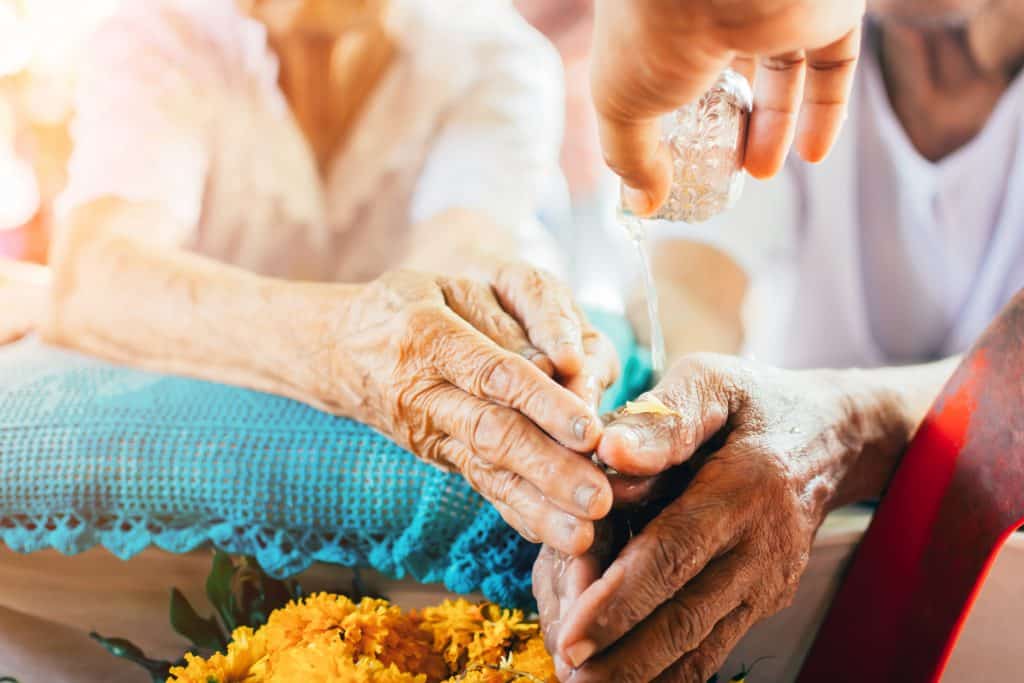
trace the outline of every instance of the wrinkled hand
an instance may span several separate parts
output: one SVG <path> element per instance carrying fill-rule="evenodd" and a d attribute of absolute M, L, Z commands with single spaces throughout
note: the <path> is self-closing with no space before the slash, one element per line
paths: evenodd
<path fill-rule="evenodd" d="M 607 522 L 599 522 L 594 543 L 584 554 L 575 557 L 566 555 L 548 545 L 543 545 L 534 565 L 532 575 L 532 587 L 538 606 L 543 637 L 547 650 L 553 654 L 556 673 L 560 680 L 567 680 L 572 671 L 571 667 L 559 653 L 558 646 L 563 621 L 568 615 L 571 608 L 588 587 L 598 580 L 613 558 L 615 545 L 611 539 L 604 538 L 614 532 Z"/>
<path fill-rule="evenodd" d="M 630 189 L 626 200 L 638 215 L 648 215 L 664 202 L 669 190 L 671 164 L 667 149 L 660 147 L 658 117 L 698 98 L 730 63 L 754 82 L 755 102 L 746 145 L 746 169 L 756 177 L 771 177 L 781 166 L 795 135 L 797 151 L 808 161 L 821 161 L 833 143 L 843 120 L 860 45 L 859 30 L 865 0 L 596 0 L 593 76 L 593 94 L 599 118 L 602 144 L 608 163 Z"/>
<path fill-rule="evenodd" d="M 493 284 L 406 271 L 389 273 L 363 288 L 339 318 L 331 347 L 329 381 L 350 395 L 342 403 L 359 405 L 354 417 L 372 425 L 427 461 L 461 473 L 476 490 L 495 505 L 506 521 L 531 541 L 543 541 L 568 554 L 580 553 L 592 543 L 593 521 L 606 515 L 613 500 L 607 477 L 586 457 L 596 445 L 603 428 L 593 406 L 618 373 L 618 360 L 610 342 L 590 327 L 565 288 L 547 274 L 513 264 L 496 272 Z"/>
<path fill-rule="evenodd" d="M 664 493 L 672 489 L 676 494 L 689 478 L 689 473 L 678 472 L 637 480 L 629 485 L 612 477 L 616 496 L 616 507 L 609 516 L 595 524 L 595 540 L 585 553 L 574 557 L 565 554 L 547 545 L 543 546 L 533 567 L 532 582 L 534 595 L 537 601 L 545 646 L 553 655 L 556 672 L 560 680 L 567 680 L 573 671 L 569 663 L 559 654 L 558 645 L 563 624 L 579 598 L 602 574 L 633 535 L 644 527 L 660 510 Z"/>
<path fill-rule="evenodd" d="M 784 371 L 721 356 L 703 355 L 684 358 L 652 393 L 680 416 L 629 415 L 608 424 L 598 451 L 600 458 L 620 471 L 640 475 L 653 474 L 691 458 L 701 444 L 714 437 L 716 445 L 683 492 L 636 535 L 597 580 L 583 590 L 573 585 L 570 608 L 559 602 L 556 650 L 565 665 L 579 667 L 566 678 L 573 683 L 608 681 L 707 681 L 751 624 L 789 604 L 806 563 L 813 537 L 828 509 L 879 493 L 911 431 L 895 398 L 859 383 L 859 374 L 818 371 Z M 594 579 L 594 564 L 580 564 L 583 583 Z M 545 619 L 554 619 L 549 606 Z"/>

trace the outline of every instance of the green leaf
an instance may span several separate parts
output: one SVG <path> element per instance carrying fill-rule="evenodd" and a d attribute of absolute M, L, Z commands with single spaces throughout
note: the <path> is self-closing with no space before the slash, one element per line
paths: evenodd
<path fill-rule="evenodd" d="M 208 599 L 220 617 L 226 629 L 230 634 L 238 625 L 232 599 L 232 580 L 236 572 L 236 568 L 230 557 L 219 549 L 214 554 L 213 563 L 205 584 L 206 594 Z"/>
<path fill-rule="evenodd" d="M 2 676 L 4 677 L 0 677 L 0 683 L 19 683 L 18 680 L 12 677 L 8 676 Z"/>
<path fill-rule="evenodd" d="M 176 588 L 171 591 L 170 614 L 171 624 L 175 631 L 188 639 L 198 647 L 216 650 L 225 650 L 227 645 L 227 640 L 214 617 L 202 618 L 198 615 L 181 592 Z"/>
<path fill-rule="evenodd" d="M 105 637 L 95 632 L 90 632 L 90 637 L 101 645 L 113 655 L 136 664 L 145 669 L 150 675 L 154 682 L 164 683 L 168 677 L 171 668 L 175 663 L 162 660 L 151 659 L 145 656 L 142 650 L 126 639 Z M 13 679 L 0 679 L 0 683 L 5 680 L 15 680 Z"/>

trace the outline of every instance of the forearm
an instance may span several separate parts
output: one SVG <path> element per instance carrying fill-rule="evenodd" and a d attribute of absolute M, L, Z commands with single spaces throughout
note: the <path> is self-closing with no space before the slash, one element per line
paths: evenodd
<path fill-rule="evenodd" d="M 350 409 L 335 387 L 327 386 L 326 340 L 337 338 L 327 322 L 343 320 L 348 287 L 269 279 L 189 253 L 173 246 L 153 244 L 135 236 L 148 228 L 145 224 L 163 219 L 149 210 L 93 206 L 66 225 L 53 253 L 53 280 L 49 312 L 42 331 L 47 340 L 123 363 L 286 395 L 333 412 L 347 413 Z"/>
<path fill-rule="evenodd" d="M 906 448 L 933 402 L 960 362 L 960 357 L 952 357 L 945 360 L 924 365 L 884 368 L 872 370 L 850 370 L 841 372 L 842 378 L 837 382 L 848 394 L 848 409 L 860 417 L 854 421 L 860 433 L 857 438 L 861 445 L 856 457 L 843 478 L 831 507 L 838 507 L 861 500 L 878 498 L 882 495 Z"/>

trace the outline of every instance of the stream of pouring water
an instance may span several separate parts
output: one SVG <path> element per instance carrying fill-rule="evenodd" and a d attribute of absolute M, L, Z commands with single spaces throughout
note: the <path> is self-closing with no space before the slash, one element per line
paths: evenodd
<path fill-rule="evenodd" d="M 638 254 L 644 286 L 649 322 L 652 367 L 656 378 L 660 377 L 664 372 L 666 361 L 663 332 L 660 317 L 658 296 L 649 253 L 646 247 L 646 234 L 641 220 L 633 216 L 624 215 L 620 212 L 620 221 L 635 247 Z"/>

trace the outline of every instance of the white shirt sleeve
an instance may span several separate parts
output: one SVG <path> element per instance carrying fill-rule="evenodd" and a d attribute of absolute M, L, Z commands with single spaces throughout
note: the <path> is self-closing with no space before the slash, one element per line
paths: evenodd
<path fill-rule="evenodd" d="M 521 254 L 554 269 L 551 252 L 553 241 L 536 219 L 542 203 L 551 199 L 553 187 L 565 194 L 565 184 L 559 168 L 559 154 L 564 123 L 563 69 L 556 50 L 521 18 L 510 4 L 487 1 L 461 4 L 458 11 L 463 12 L 455 27 L 469 42 L 475 74 L 467 91 L 458 98 L 451 113 L 447 115 L 429 153 L 412 199 L 411 220 L 421 221 L 449 208 L 471 208 L 485 213 L 499 225 L 515 231 L 521 242 Z"/>
<path fill-rule="evenodd" d="M 177 242 L 185 241 L 198 224 L 208 163 L 204 126 L 210 106 L 200 94 L 202 80 L 192 76 L 202 66 L 195 50 L 190 53 L 180 33 L 181 25 L 152 8 L 129 4 L 102 26 L 87 45 L 82 56 L 72 127 L 73 150 L 69 161 L 67 185 L 58 202 L 57 211 L 62 216 L 75 207 L 103 197 L 116 197 L 135 202 L 152 202 L 164 205 L 182 228 L 183 234 L 159 236 Z"/>

